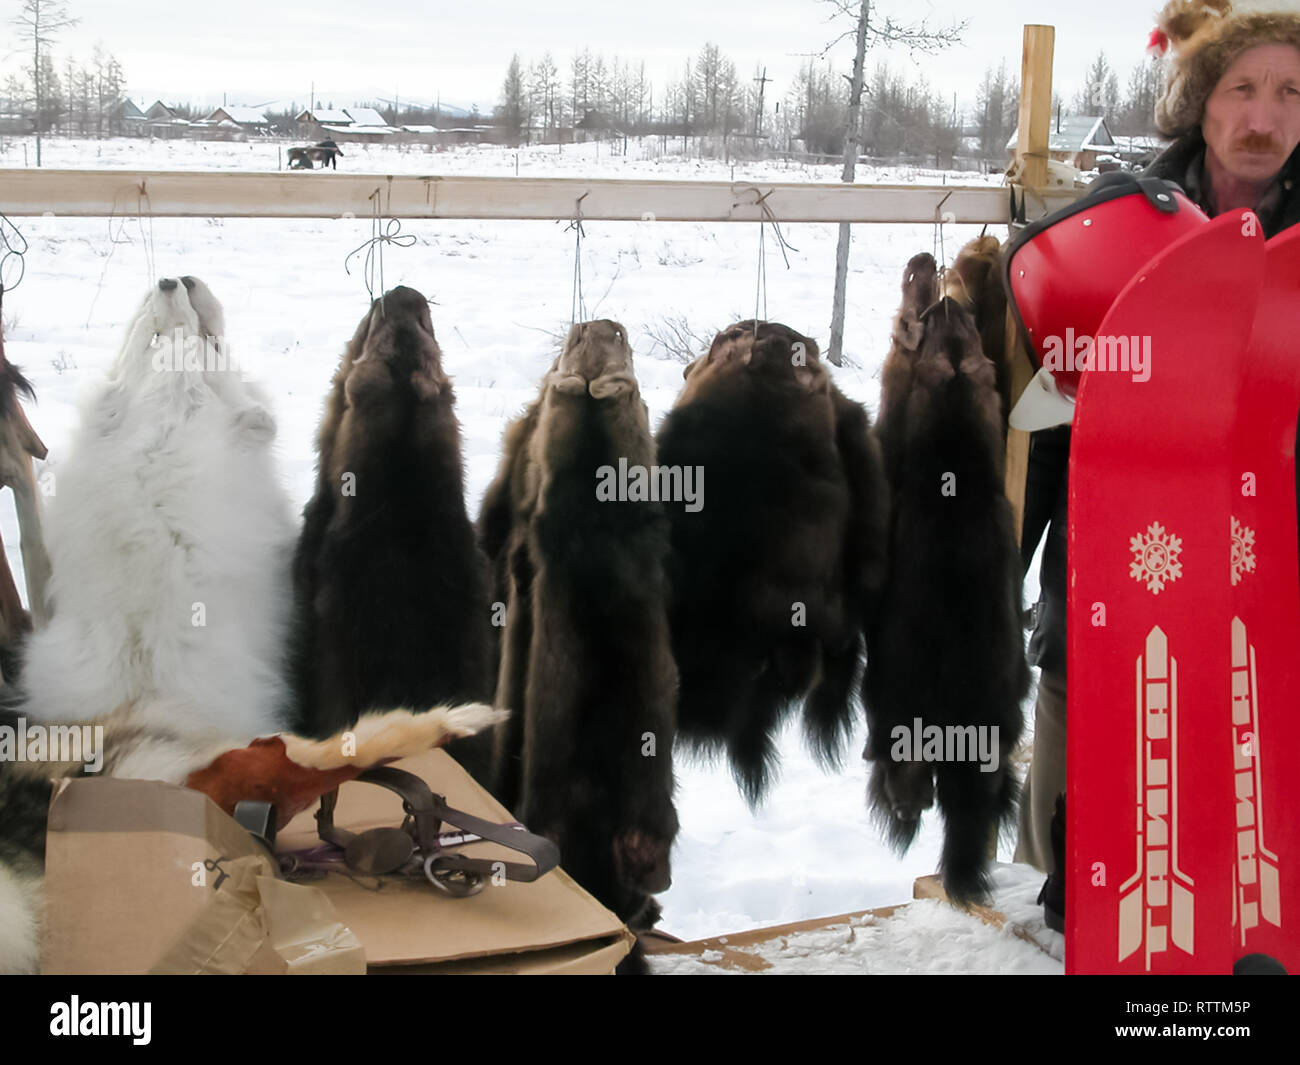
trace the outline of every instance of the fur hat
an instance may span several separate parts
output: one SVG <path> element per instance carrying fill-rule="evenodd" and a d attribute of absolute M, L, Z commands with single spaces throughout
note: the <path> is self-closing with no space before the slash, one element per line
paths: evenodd
<path fill-rule="evenodd" d="M 1164 135 L 1177 138 L 1202 122 L 1205 104 L 1225 71 L 1238 56 L 1253 47 L 1268 44 L 1290 44 L 1300 48 L 1300 0 L 1273 0 L 1268 11 L 1239 4 L 1236 11 L 1231 0 L 1169 0 L 1158 16 L 1157 28 L 1152 32 L 1148 51 L 1159 56 L 1170 52 L 1166 85 L 1155 106 L 1156 125 Z"/>

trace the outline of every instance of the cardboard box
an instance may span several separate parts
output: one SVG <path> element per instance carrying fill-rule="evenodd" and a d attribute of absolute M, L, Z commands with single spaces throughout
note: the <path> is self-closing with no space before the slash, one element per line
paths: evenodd
<path fill-rule="evenodd" d="M 611 973 L 635 942 L 622 923 L 558 868 L 532 883 L 505 882 L 467 898 L 452 898 L 423 880 L 387 879 L 377 891 L 340 874 L 292 884 L 278 879 L 272 857 L 202 793 L 157 782 L 84 778 L 59 783 L 48 821 L 46 885 L 47 915 L 41 971 L 66 974 L 363 972 L 382 973 Z M 423 778 L 455 808 L 501 823 L 514 819 L 442 751 L 433 751 L 395 764 Z M 353 782 L 343 785 L 334 817 L 338 826 L 360 832 L 372 827 L 401 825 L 401 798 L 384 788 Z M 312 810 L 286 825 L 276 842 L 279 850 L 305 849 L 318 843 Z M 527 859 L 496 844 L 480 843 L 464 849 L 475 856 Z"/>
<path fill-rule="evenodd" d="M 360 974 L 366 967 L 361 947 L 319 890 L 279 881 L 273 858 L 235 822 L 199 792 L 158 782 L 118 779 L 79 778 L 59 781 L 47 818 L 45 917 L 41 971 L 49 974 L 316 973 Z"/>
<path fill-rule="evenodd" d="M 633 937 L 616 917 L 577 885 L 562 869 L 556 869 L 534 882 L 490 884 L 471 898 L 451 898 L 424 881 L 385 881 L 380 891 L 370 890 L 345 876 L 331 875 L 314 882 L 363 945 L 371 972 L 452 973 L 610 973 L 631 948 Z M 394 764 L 422 778 L 454 808 L 500 823 L 514 819 L 444 751 L 436 750 Z M 336 823 L 357 833 L 375 827 L 400 825 L 403 815 L 400 797 L 384 788 L 355 782 L 342 785 L 335 814 Z M 307 849 L 318 842 L 312 810 L 298 816 L 278 834 L 277 850 Z M 497 844 L 479 843 L 458 849 L 469 856 L 527 861 L 524 857 Z"/>

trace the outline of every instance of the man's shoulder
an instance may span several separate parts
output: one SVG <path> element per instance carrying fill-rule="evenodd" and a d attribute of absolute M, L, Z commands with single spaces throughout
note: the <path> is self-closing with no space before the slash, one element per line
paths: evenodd
<path fill-rule="evenodd" d="M 1181 185 L 1185 183 L 1186 176 L 1194 161 L 1204 152 L 1205 144 L 1198 130 L 1194 129 L 1169 144 L 1143 172 L 1143 176 L 1173 181 Z"/>

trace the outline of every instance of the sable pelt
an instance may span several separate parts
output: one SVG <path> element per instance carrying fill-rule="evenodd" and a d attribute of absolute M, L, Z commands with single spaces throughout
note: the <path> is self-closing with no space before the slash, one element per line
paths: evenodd
<path fill-rule="evenodd" d="M 681 676 L 677 726 L 682 736 L 703 749 L 725 749 L 740 788 L 751 805 L 761 800 L 779 759 L 772 739 L 784 715 L 803 699 L 805 736 L 822 762 L 835 765 L 853 721 L 866 622 L 873 613 L 883 579 L 888 497 L 880 451 L 865 408 L 844 396 L 831 381 L 813 340 L 780 323 L 745 321 L 717 334 L 707 354 L 687 367 L 685 387 L 657 435 L 661 464 L 704 469 L 703 508 L 691 513 L 681 501 L 668 504 L 672 530 L 672 641 Z"/>
<path fill-rule="evenodd" d="M 880 432 L 891 483 L 890 571 L 882 604 L 871 630 L 865 689 L 870 733 L 865 757 L 872 763 L 869 797 L 875 818 L 896 850 L 905 851 L 916 835 L 922 812 L 937 798 L 946 825 L 940 868 L 948 895 L 963 903 L 987 897 L 989 849 L 995 833 L 1014 812 L 1018 788 L 1009 757 L 1024 730 L 1021 703 L 1030 685 L 1021 632 L 1020 567 L 1010 506 L 1004 494 L 1004 454 L 993 365 L 982 352 L 972 316 L 955 301 L 942 297 L 932 256 L 917 255 L 904 273 L 903 297 L 883 375 Z M 917 717 L 925 726 L 998 726 L 999 769 L 985 774 L 977 762 L 947 763 L 893 761 L 894 727 L 913 729 Z"/>
<path fill-rule="evenodd" d="M 373 302 L 343 354 L 319 431 L 317 488 L 307 507 L 294 563 L 296 614 L 295 678 L 299 699 L 298 733 L 321 738 L 346 727 L 368 710 L 403 706 L 417 708 L 492 699 L 491 641 L 487 570 L 465 507 L 460 436 L 451 383 L 444 374 L 426 299 L 413 289 L 399 286 Z"/>
<path fill-rule="evenodd" d="M 564 869 L 633 928 L 650 927 L 660 912 L 651 895 L 669 886 L 669 853 L 679 825 L 672 801 L 673 708 L 677 681 L 667 623 L 667 523 L 660 503 L 597 499 L 598 471 L 625 458 L 630 466 L 655 464 L 654 447 L 624 328 L 616 322 L 601 320 L 574 325 L 533 406 L 508 428 L 500 470 L 484 499 L 479 532 L 492 559 L 498 592 L 507 602 L 496 703 L 513 715 L 496 733 L 495 791 L 529 828 L 558 842 Z"/>
<path fill-rule="evenodd" d="M 942 276 L 942 294 L 956 300 L 969 310 L 974 319 L 983 353 L 994 364 L 1004 436 L 1011 405 L 1011 365 L 1006 352 L 1007 298 L 1002 276 L 1002 246 L 996 237 L 982 234 L 968 243 L 960 250 L 952 266 Z"/>

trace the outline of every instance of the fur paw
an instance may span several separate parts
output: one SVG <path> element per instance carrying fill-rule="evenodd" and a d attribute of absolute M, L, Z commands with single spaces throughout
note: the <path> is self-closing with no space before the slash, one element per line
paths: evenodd
<path fill-rule="evenodd" d="M 615 870 L 621 883 L 652 894 L 667 890 L 671 883 L 669 855 L 671 843 L 640 830 L 633 829 L 621 834 L 613 840 Z"/>
<path fill-rule="evenodd" d="M 636 380 L 632 374 L 624 371 L 606 375 L 594 379 L 590 384 L 590 394 L 597 399 L 613 398 L 631 394 L 636 390 Z"/>
<path fill-rule="evenodd" d="M 578 374 L 557 374 L 551 374 L 550 385 L 555 391 L 568 395 L 585 395 L 588 387 L 587 381 Z"/>
<path fill-rule="evenodd" d="M 276 425 L 274 419 L 266 409 L 260 405 L 242 409 L 235 417 L 234 426 L 238 435 L 250 441 L 259 443 L 271 441 L 276 435 Z"/>

